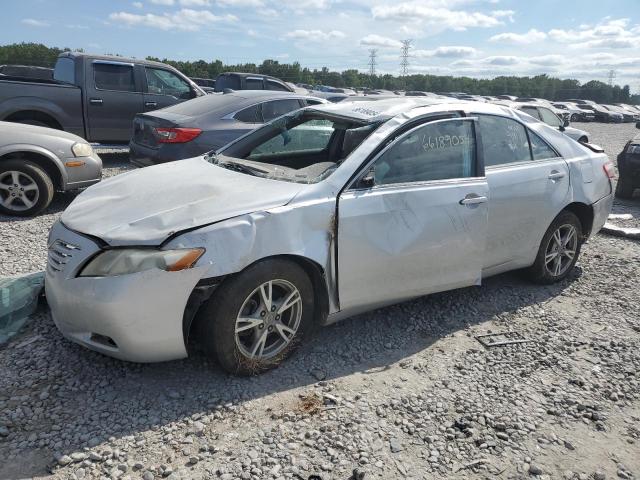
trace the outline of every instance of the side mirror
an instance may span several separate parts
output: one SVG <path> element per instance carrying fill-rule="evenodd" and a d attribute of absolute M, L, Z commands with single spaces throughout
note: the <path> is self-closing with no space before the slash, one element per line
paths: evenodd
<path fill-rule="evenodd" d="M 563 122 L 563 127 L 569 127 L 570 125 L 570 120 L 565 118 Z"/>
<path fill-rule="evenodd" d="M 375 168 L 373 167 L 359 180 L 358 185 L 358 187 L 362 189 L 366 189 L 373 188 L 375 185 Z"/>

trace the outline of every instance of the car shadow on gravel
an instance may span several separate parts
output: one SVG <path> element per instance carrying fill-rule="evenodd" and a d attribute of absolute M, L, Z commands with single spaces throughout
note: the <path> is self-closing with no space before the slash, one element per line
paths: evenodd
<path fill-rule="evenodd" d="M 234 377 L 223 372 L 214 362 L 197 352 L 185 360 L 155 364 L 135 364 L 119 361 L 87 350 L 64 339 L 54 327 L 46 310 L 33 321 L 29 330 L 0 353 L 0 381 L 10 381 L 10 390 L 0 394 L 0 404 L 4 399 L 6 407 L 24 409 L 22 395 L 28 395 L 27 406 L 32 412 L 47 412 L 31 418 L 18 416 L 10 427 L 9 437 L 0 440 L 0 458 L 8 458 L 4 468 L 0 465 L 0 479 L 5 477 L 12 467 L 6 442 L 24 443 L 19 450 L 38 457 L 25 472 L 23 462 L 20 477 L 44 474 L 43 465 L 50 463 L 55 455 L 70 454 L 88 448 L 98 447 L 110 439 L 131 436 L 132 442 L 139 433 L 152 431 L 177 422 L 187 422 L 216 410 L 222 413 L 243 406 L 245 402 L 298 388 L 311 387 L 319 381 L 331 382 L 350 375 L 382 369 L 430 349 L 439 339 L 498 317 L 502 319 L 524 307 L 545 302 L 563 294 L 563 290 L 582 274 L 578 266 L 572 277 L 559 284 L 548 286 L 533 285 L 513 272 L 488 279 L 482 287 L 471 287 L 423 297 L 355 317 L 322 329 L 279 368 L 256 377 Z"/>

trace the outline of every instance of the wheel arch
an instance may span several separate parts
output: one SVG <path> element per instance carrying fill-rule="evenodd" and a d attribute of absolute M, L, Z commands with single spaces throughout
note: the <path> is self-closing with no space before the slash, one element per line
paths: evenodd
<path fill-rule="evenodd" d="M 31 161 L 45 171 L 51 179 L 55 189 L 63 190 L 67 180 L 66 172 L 60 167 L 58 158 L 48 151 L 32 146 L 15 146 L 10 150 L 0 150 L 0 165 L 3 161 L 15 159 Z"/>
<path fill-rule="evenodd" d="M 60 123 L 55 117 L 48 113 L 38 110 L 19 110 L 21 111 L 14 112 L 7 116 L 4 120 L 10 122 L 22 123 L 25 120 L 35 120 L 46 124 L 49 128 L 53 128 L 59 130 L 63 130 L 63 129 Z"/>
<path fill-rule="evenodd" d="M 580 221 L 582 228 L 583 232 L 582 233 L 583 239 L 587 239 L 590 235 L 592 230 L 594 218 L 594 214 L 593 207 L 584 203 L 580 202 L 573 202 L 566 206 L 562 211 L 569 211 L 573 213 L 577 216 Z"/>
<path fill-rule="evenodd" d="M 202 279 L 195 287 L 187 302 L 182 322 L 183 335 L 186 346 L 192 335 L 199 329 L 199 325 L 202 320 L 198 314 L 202 305 L 208 300 L 215 295 L 215 291 L 228 279 L 238 275 L 254 265 L 266 260 L 285 260 L 293 262 L 302 268 L 310 279 L 315 297 L 314 326 L 321 326 L 329 313 L 329 292 L 324 269 L 319 263 L 305 256 L 293 254 L 281 254 L 261 258 L 247 265 L 241 270 L 232 274 L 221 277 Z"/>

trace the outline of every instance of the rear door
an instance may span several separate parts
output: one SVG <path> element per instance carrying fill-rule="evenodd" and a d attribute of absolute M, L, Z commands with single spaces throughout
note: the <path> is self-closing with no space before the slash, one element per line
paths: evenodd
<path fill-rule="evenodd" d="M 144 66 L 144 111 L 151 111 L 173 105 L 173 104 L 194 98 L 195 94 L 190 84 L 185 80 L 172 71 L 166 69 Z"/>
<path fill-rule="evenodd" d="M 88 133 L 89 140 L 104 143 L 125 143 L 129 141 L 132 135 L 133 117 L 143 110 L 143 102 L 142 85 L 136 79 L 134 72 L 134 65 L 131 63 L 95 60 L 86 66 L 87 70 L 85 93 L 87 102 Z"/>
<path fill-rule="evenodd" d="M 340 308 L 347 309 L 384 304 L 435 292 L 479 283 L 486 239 L 489 192 L 480 157 L 477 153 L 474 120 L 466 118 L 433 121 L 418 126 L 396 138 L 361 173 L 358 179 L 341 194 L 338 205 L 338 269 Z M 369 177 L 369 184 L 360 179 Z"/>
<path fill-rule="evenodd" d="M 569 193 L 569 171 L 567 163 L 539 136 L 514 119 L 495 115 L 480 114 L 478 118 L 482 138 L 486 175 L 491 195 L 488 223 L 487 248 L 484 258 L 484 268 L 503 270 L 530 265 L 544 233 L 557 214 L 565 207 Z"/>

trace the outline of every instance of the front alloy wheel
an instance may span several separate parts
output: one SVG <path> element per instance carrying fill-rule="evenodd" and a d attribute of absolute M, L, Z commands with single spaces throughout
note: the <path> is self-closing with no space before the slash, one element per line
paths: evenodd
<path fill-rule="evenodd" d="M 235 341 L 240 352 L 248 358 L 260 360 L 273 358 L 282 352 L 294 338 L 299 327 L 302 316 L 302 300 L 299 290 L 291 283 L 282 279 L 276 279 L 264 283 L 257 288 L 245 299 L 237 317 L 235 327 Z"/>
<path fill-rule="evenodd" d="M 200 309 L 197 320 L 201 343 L 207 352 L 218 360 L 220 366 L 230 373 L 244 375 L 253 375 L 275 367 L 288 357 L 314 327 L 315 299 L 312 282 L 305 270 L 296 261 L 276 257 L 260 261 L 225 279 L 205 305 Z"/>

